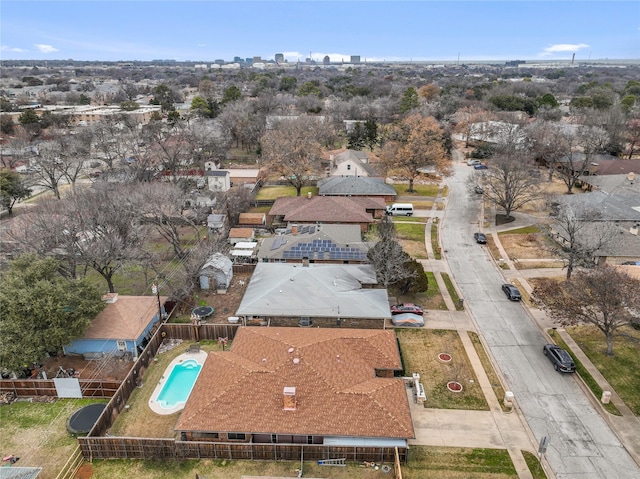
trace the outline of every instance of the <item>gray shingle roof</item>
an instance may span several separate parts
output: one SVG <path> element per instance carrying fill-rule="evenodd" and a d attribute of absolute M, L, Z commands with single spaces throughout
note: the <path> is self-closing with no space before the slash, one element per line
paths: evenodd
<path fill-rule="evenodd" d="M 376 276 L 372 265 L 316 264 L 303 265 L 288 263 L 258 263 L 249 283 L 236 315 L 241 316 L 294 316 L 381 319 L 390 317 L 387 289 L 364 288 L 361 286 L 376 284 Z"/>
<path fill-rule="evenodd" d="M 330 196 L 334 195 L 345 196 L 357 195 L 378 196 L 387 196 L 391 195 L 395 196 L 396 192 L 393 186 L 386 184 L 383 179 L 379 178 L 348 176 L 340 177 L 329 177 L 318 181 L 319 194 Z"/>

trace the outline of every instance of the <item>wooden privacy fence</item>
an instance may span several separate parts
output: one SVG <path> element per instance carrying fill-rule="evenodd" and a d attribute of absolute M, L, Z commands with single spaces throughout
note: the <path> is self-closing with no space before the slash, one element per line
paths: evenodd
<path fill-rule="evenodd" d="M 28 379 L 14 379 L 0 380 L 0 381 L 0 391 L 5 392 L 12 392 L 17 397 L 27 397 L 46 396 L 57 397 L 57 392 L 53 379 Z M 95 380 L 79 379 L 79 382 L 83 398 L 89 397 L 98 398 L 109 398 L 113 396 L 120 386 L 121 382 L 114 380 Z"/>
<path fill-rule="evenodd" d="M 113 437 L 78 437 L 83 456 L 88 460 L 99 459 L 132 459 L 159 460 L 208 459 L 287 461 L 298 461 L 302 459 L 311 461 L 343 458 L 350 462 L 368 462 L 385 463 L 406 462 L 406 448 L 398 449 L 398 455 L 396 460 L 396 447 L 369 447 L 293 444 L 233 443 L 183 441 L 171 439 Z"/>
<path fill-rule="evenodd" d="M 115 420 L 126 404 L 131 394 L 140 382 L 146 370 L 164 341 L 174 339 L 180 339 L 191 342 L 196 341 L 196 334 L 200 340 L 216 340 L 220 337 L 226 337 L 231 341 L 235 336 L 239 325 L 211 324 L 196 326 L 188 324 L 172 324 L 164 323 L 156 331 L 147 345 L 138 358 L 127 376 L 109 402 L 96 422 L 88 436 L 97 436 L 104 435 L 110 428 Z"/>

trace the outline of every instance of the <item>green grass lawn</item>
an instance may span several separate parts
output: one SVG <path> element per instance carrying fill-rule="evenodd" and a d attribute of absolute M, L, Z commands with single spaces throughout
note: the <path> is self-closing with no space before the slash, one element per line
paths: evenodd
<path fill-rule="evenodd" d="M 393 216 L 391 220 L 395 223 L 423 223 L 423 224 L 427 222 L 428 218 L 418 217 L 409 217 Z"/>
<path fill-rule="evenodd" d="M 624 337 L 614 339 L 614 356 L 606 356 L 606 344 L 604 335 L 593 326 L 566 327 L 567 331 L 615 390 L 628 407 L 633 411 L 636 416 L 640 416 L 640 343 Z M 640 340 L 640 332 L 628 327 L 624 332 Z"/>
<path fill-rule="evenodd" d="M 220 479 L 236 479 L 243 476 L 296 477 L 300 462 L 288 462 L 209 460 L 162 461 L 114 460 L 96 460 L 91 465 L 93 472 L 92 479 L 127 479 L 133 477 L 140 479 L 191 479 L 196 476 Z M 431 479 L 504 479 L 518 477 L 506 449 L 494 449 L 412 446 L 409 451 L 409 460 L 407 465 L 401 465 L 402 476 L 407 479 Z M 329 467 L 319 465 L 315 462 L 303 462 L 303 477 L 321 477 L 327 479 L 375 479 L 392 478 L 394 474 L 388 474 L 380 469 L 349 463 L 344 467 Z M 538 479 L 545 476 L 533 476 Z"/>
<path fill-rule="evenodd" d="M 16 466 L 31 467 L 43 467 L 40 477 L 46 479 L 55 478 L 58 473 L 77 446 L 77 441 L 66 429 L 66 422 L 73 413 L 86 405 L 98 402 L 106 402 L 102 400 L 79 399 L 58 399 L 51 403 L 19 401 L 0 406 L 0 449 L 4 455 L 14 454 L 21 459 Z"/>
<path fill-rule="evenodd" d="M 438 233 L 438 227 L 437 223 L 432 223 L 430 233 L 431 244 L 433 253 L 436 260 L 440 260 L 442 258 L 441 251 L 439 246 Z"/>
<path fill-rule="evenodd" d="M 412 193 L 408 192 L 409 184 L 393 184 L 394 188 L 399 196 L 424 196 L 433 197 L 437 196 L 440 188 L 438 184 L 430 184 L 426 185 L 422 184 L 414 184 L 414 192 Z"/>
<path fill-rule="evenodd" d="M 425 329 L 397 329 L 396 332 L 402 356 L 405 376 L 409 376 L 413 373 L 418 372 L 425 389 L 426 396 L 425 407 L 432 408 L 455 409 L 488 410 L 489 408 L 457 331 Z M 445 385 L 450 381 L 456 381 L 463 385 L 463 390 L 459 392 L 450 392 Z M 439 362 L 438 355 L 441 351 L 451 355 L 453 359 L 450 363 Z"/>
<path fill-rule="evenodd" d="M 401 239 L 424 242 L 425 228 L 424 224 L 406 223 L 399 222 L 401 223 L 395 223 L 396 230 L 398 238 Z"/>
<path fill-rule="evenodd" d="M 505 393 L 504 389 L 497 374 L 477 333 L 470 331 L 466 332 L 470 338 L 479 357 L 486 374 L 491 384 L 492 389 L 502 409 L 506 411 L 510 409 L 505 406 L 503 401 Z"/>
<path fill-rule="evenodd" d="M 407 479 L 441 479 L 468 478 L 481 479 L 519 477 L 506 449 L 455 448 L 451 447 L 436 447 L 412 446 L 409 451 L 408 465 L 403 468 L 403 477 Z"/>
<path fill-rule="evenodd" d="M 455 306 L 456 310 L 461 311 L 465 309 L 460 299 L 451 279 L 447 273 L 443 272 L 442 271 L 441 275 L 453 302 Z"/>
<path fill-rule="evenodd" d="M 566 350 L 571 356 L 576 366 L 576 372 L 592 392 L 596 398 L 600 399 L 602 395 L 603 390 L 593 377 L 588 371 L 582 363 L 570 349 L 561 337 L 551 330 L 550 335 L 556 344 Z M 603 404 L 603 406 L 609 413 L 620 416 L 621 415 L 618 409 L 612 402 L 608 404 Z"/>
<path fill-rule="evenodd" d="M 534 479 L 547 479 L 547 476 L 539 461 L 538 457 L 534 454 L 528 451 L 521 451 L 529 469 Z"/>
<path fill-rule="evenodd" d="M 540 233 L 541 231 L 539 227 L 534 225 L 531 226 L 529 226 L 516 229 L 499 232 L 498 235 L 523 234 L 531 234 Z"/>
<path fill-rule="evenodd" d="M 296 189 L 291 186 L 283 186 L 265 186 L 259 189 L 256 195 L 256 200 L 274 200 L 280 197 L 296 196 Z M 301 196 L 306 196 L 310 191 L 314 196 L 318 194 L 318 188 L 314 186 L 306 186 L 301 189 Z"/>

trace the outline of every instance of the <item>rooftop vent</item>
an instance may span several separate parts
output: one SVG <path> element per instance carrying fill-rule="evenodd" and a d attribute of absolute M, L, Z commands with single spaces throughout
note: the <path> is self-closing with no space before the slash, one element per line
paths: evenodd
<path fill-rule="evenodd" d="M 283 392 L 283 410 L 296 410 L 296 387 L 284 387 Z"/>
<path fill-rule="evenodd" d="M 102 300 L 109 304 L 115 303 L 117 301 L 118 297 L 118 293 L 108 293 L 102 296 Z"/>

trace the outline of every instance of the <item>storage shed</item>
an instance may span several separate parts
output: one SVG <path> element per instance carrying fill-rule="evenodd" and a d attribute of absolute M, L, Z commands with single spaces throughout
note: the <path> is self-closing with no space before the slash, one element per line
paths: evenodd
<path fill-rule="evenodd" d="M 227 289 L 230 285 L 233 274 L 233 269 L 232 262 L 228 257 L 221 253 L 214 253 L 202 267 L 199 274 L 200 278 L 200 286 L 202 290 L 215 289 Z"/>

